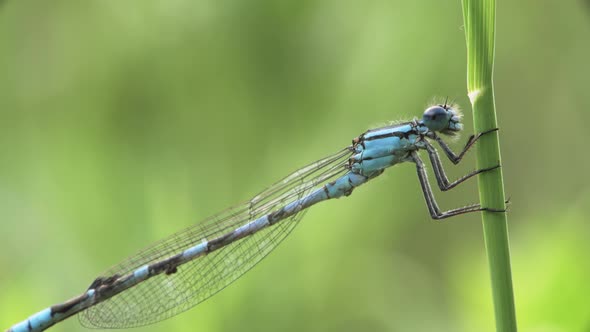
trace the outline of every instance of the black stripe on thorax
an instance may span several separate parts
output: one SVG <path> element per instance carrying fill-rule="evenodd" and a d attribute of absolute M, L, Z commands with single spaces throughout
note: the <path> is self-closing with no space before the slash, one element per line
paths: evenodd
<path fill-rule="evenodd" d="M 368 137 L 363 136 L 363 141 L 369 141 L 381 139 L 385 138 L 394 137 L 404 138 L 408 139 L 410 134 L 418 135 L 418 132 L 414 129 L 412 129 L 406 132 L 398 131 L 394 131 L 387 133 L 379 135 L 372 136 L 367 138 Z"/>
<path fill-rule="evenodd" d="M 372 132 L 379 130 L 389 129 L 388 127 L 371 130 L 368 131 L 361 136 L 358 143 L 363 143 L 361 142 L 376 140 L 385 138 L 394 137 L 404 138 L 408 139 L 410 135 L 414 134 L 415 135 L 420 135 L 416 128 L 417 123 L 413 122 L 409 122 L 405 123 L 401 123 L 394 126 L 390 127 L 392 131 L 379 135 L 372 136 L 367 138 L 366 135 Z M 411 129 L 407 131 L 403 131 L 395 130 L 396 127 L 401 127 L 406 125 L 411 125 Z"/>

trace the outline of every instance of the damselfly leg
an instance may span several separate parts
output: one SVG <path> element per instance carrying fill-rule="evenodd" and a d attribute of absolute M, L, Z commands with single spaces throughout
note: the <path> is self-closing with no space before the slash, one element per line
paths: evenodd
<path fill-rule="evenodd" d="M 417 173 L 425 199 L 428 208 L 432 218 L 438 220 L 462 214 L 481 211 L 498 212 L 505 212 L 505 210 L 501 210 L 481 207 L 480 204 L 474 204 L 446 211 L 441 211 L 434 197 L 423 162 L 415 150 L 411 154 L 412 159 L 416 165 Z M 465 180 L 460 178 L 461 182 Z"/>
<path fill-rule="evenodd" d="M 500 165 L 496 165 L 491 167 L 475 170 L 452 182 L 450 182 L 445 172 L 439 155 L 435 148 L 426 140 L 425 143 L 426 149 L 429 155 L 429 158 L 433 167 L 434 173 L 439 187 L 442 191 L 446 191 L 453 188 L 459 184 L 478 174 L 495 169 L 500 167 Z"/>
<path fill-rule="evenodd" d="M 476 135 L 471 135 L 462 151 L 457 155 L 451 149 L 439 136 L 433 133 L 432 138 L 436 140 L 443 150 L 447 156 L 454 164 L 458 164 L 462 159 L 467 151 L 471 148 L 478 139 L 487 134 L 494 132 L 498 130 L 498 128 L 492 128 L 494 129 L 487 130 Z"/>

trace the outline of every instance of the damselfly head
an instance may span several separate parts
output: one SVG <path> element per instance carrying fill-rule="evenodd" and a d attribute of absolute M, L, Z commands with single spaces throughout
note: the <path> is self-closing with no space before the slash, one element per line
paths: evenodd
<path fill-rule="evenodd" d="M 423 115 L 422 122 L 429 130 L 438 132 L 449 135 L 453 135 L 462 130 L 463 126 L 461 122 L 461 113 L 456 105 L 450 105 L 445 103 L 445 104 L 434 105 L 426 109 Z"/>

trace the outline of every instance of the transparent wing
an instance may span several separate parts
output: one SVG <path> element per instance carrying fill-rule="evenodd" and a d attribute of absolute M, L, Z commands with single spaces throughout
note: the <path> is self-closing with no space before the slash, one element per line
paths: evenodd
<path fill-rule="evenodd" d="M 83 326 L 98 328 L 125 328 L 145 325 L 166 319 L 189 309 L 220 291 L 253 267 L 276 247 L 294 228 L 305 212 L 303 210 L 289 218 L 208 254 L 179 266 L 177 273 L 157 275 L 121 293 L 82 312 L 78 316 Z M 300 199 L 329 181 L 346 172 L 345 164 L 352 153 L 346 148 L 337 153 L 313 163 L 298 170 L 262 192 L 249 201 L 231 208 L 157 242 L 106 271 L 102 276 L 125 275 L 140 267 L 173 256 L 205 240 L 210 240 L 225 234 L 247 223 Z"/>

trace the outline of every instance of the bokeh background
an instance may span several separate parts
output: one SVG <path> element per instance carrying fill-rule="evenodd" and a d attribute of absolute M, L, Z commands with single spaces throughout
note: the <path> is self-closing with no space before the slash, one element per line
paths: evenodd
<path fill-rule="evenodd" d="M 473 128 L 466 91 L 466 57 L 460 1 L 349 1 L 253 0 L 5 1 L 0 2 L 0 326 L 2 330 L 43 308 L 82 293 L 100 272 L 150 243 L 250 197 L 293 170 L 333 152 L 370 127 L 420 115 L 433 98 L 449 96 L 464 107 L 467 132 Z M 291 236 L 259 265 L 226 290 L 190 311 L 141 331 L 494 331 L 491 293 L 479 215 L 464 215 L 440 224 L 429 219 L 412 165 L 399 165 L 347 198 L 314 206 Z M 497 17 L 496 92 L 506 189 L 512 200 L 509 221 L 517 313 L 521 332 L 590 331 L 590 216 L 589 135 L 590 111 L 590 6 L 584 1 L 499 1 Z M 446 209 L 478 200 L 475 182 L 436 196 Z M 473 154 L 460 166 L 447 166 L 453 178 L 475 168 Z M 53 331 L 84 331 L 75 318 L 54 326 Z M 467 133 L 454 146 L 461 148 Z"/>

